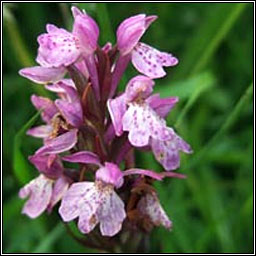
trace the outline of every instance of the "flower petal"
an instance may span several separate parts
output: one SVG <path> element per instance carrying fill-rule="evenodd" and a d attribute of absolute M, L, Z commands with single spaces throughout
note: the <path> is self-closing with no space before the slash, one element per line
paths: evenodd
<path fill-rule="evenodd" d="M 123 176 L 138 174 L 139 175 L 144 175 L 152 178 L 156 180 L 161 180 L 168 177 L 171 178 L 177 178 L 182 179 L 186 178 L 186 175 L 180 173 L 170 172 L 165 172 L 157 173 L 151 170 L 140 169 L 136 168 L 132 168 L 132 169 L 127 170 L 123 172 Z"/>
<path fill-rule="evenodd" d="M 79 100 L 74 102 L 69 102 L 62 100 L 59 99 L 55 101 L 55 103 L 65 120 L 74 127 L 78 128 L 82 125 L 83 121 L 83 114 L 81 105 Z"/>
<path fill-rule="evenodd" d="M 40 126 L 34 127 L 28 130 L 26 133 L 28 135 L 39 138 L 48 138 L 51 134 L 53 130 L 53 127 L 50 125 L 42 125 Z"/>
<path fill-rule="evenodd" d="M 47 178 L 43 175 L 42 174 L 33 180 L 22 188 L 19 192 L 19 196 L 20 198 L 24 198 L 29 197 L 28 201 L 25 204 L 23 208 L 22 213 L 26 214 L 27 215 L 31 218 L 35 218 L 42 214 L 49 204 L 52 193 L 52 185 L 53 181 Z"/>
<path fill-rule="evenodd" d="M 161 52 L 143 43 L 138 43 L 132 52 L 132 62 L 134 66 L 138 71 L 147 76 L 151 78 L 159 78 L 165 76 L 166 74 L 163 68 L 163 66 L 173 66 L 177 64 L 178 64 L 178 60 L 170 54 L 163 52 Z"/>
<path fill-rule="evenodd" d="M 82 210 L 82 205 L 86 202 L 86 198 L 88 195 L 90 199 L 92 194 L 95 194 L 95 187 L 93 182 L 79 182 L 77 183 L 73 183 L 65 194 L 62 200 L 61 205 L 59 209 L 59 213 L 62 217 L 63 221 L 68 222 L 78 217 L 80 214 Z"/>
<path fill-rule="evenodd" d="M 133 146 L 141 147 L 145 146 L 149 144 L 149 138 L 151 137 L 156 138 L 160 140 L 166 140 L 170 137 L 170 133 L 166 125 L 165 120 L 159 117 L 154 110 L 150 108 L 147 104 L 141 104 L 131 103 L 128 109 L 123 117 L 122 124 L 123 122 L 123 131 L 129 131 L 128 139 Z"/>
<path fill-rule="evenodd" d="M 54 116 L 55 116 L 57 112 L 58 114 L 58 110 L 55 105 L 50 99 L 44 97 L 33 95 L 32 94 L 31 99 L 32 103 L 35 107 L 37 110 L 41 110 L 42 111 L 41 116 L 43 120 L 47 123 L 49 123 Z"/>
<path fill-rule="evenodd" d="M 123 132 L 122 125 L 122 120 L 124 113 L 125 115 L 126 107 L 125 94 L 123 94 L 114 99 L 109 99 L 107 102 L 108 111 L 109 111 L 112 122 L 117 136 L 121 136 Z"/>
<path fill-rule="evenodd" d="M 123 178 L 123 174 L 117 165 L 109 162 L 106 162 L 101 168 L 97 170 L 96 175 L 96 180 L 100 180 L 107 184 L 109 184 L 113 185 L 117 188 L 120 188 L 122 185 L 124 181 Z"/>
<path fill-rule="evenodd" d="M 75 85 L 72 79 L 61 79 L 61 80 L 55 83 L 51 84 L 49 84 L 45 85 L 45 88 L 50 91 L 57 93 L 59 93 L 59 96 L 64 99 L 66 99 L 67 99 L 66 94 L 67 94 L 66 89 L 66 88 L 67 87 L 71 87 L 75 89 L 76 89 Z M 65 94 L 65 96 L 64 98 L 62 97 L 63 95 L 61 94 Z M 64 85 L 64 86 L 63 86 L 63 83 Z M 65 86 L 64 88 L 65 85 L 66 87 Z"/>
<path fill-rule="evenodd" d="M 37 66 L 33 66 L 35 67 L 30 67 L 21 69 L 19 72 L 20 75 L 36 83 L 40 84 L 44 84 L 52 82 L 55 82 L 63 78 L 66 72 L 65 68 L 62 67 L 58 68 L 52 68 Z"/>
<path fill-rule="evenodd" d="M 68 178 L 63 175 L 62 174 L 55 182 L 53 188 L 52 195 L 50 201 L 50 202 L 47 208 L 48 212 L 51 212 L 52 208 L 61 200 L 67 191 L 69 187 L 69 183 L 70 185 Z"/>
<path fill-rule="evenodd" d="M 63 160 L 65 161 L 77 163 L 94 164 L 101 166 L 100 160 L 98 156 L 95 154 L 91 152 L 87 151 L 79 151 L 81 152 L 74 153 L 74 154 L 62 157 Z"/>
<path fill-rule="evenodd" d="M 89 77 L 89 73 L 88 69 L 84 60 L 77 62 L 75 65 L 76 68 L 83 74 L 86 79 L 90 78 Z"/>
<path fill-rule="evenodd" d="M 79 39 L 81 50 L 84 54 L 89 55 L 93 53 L 96 49 L 97 47 L 97 43 L 99 35 L 99 29 L 97 24 L 90 16 L 85 13 L 81 13 L 77 15 L 75 15 L 75 18 L 73 30 L 73 34 Z"/>
<path fill-rule="evenodd" d="M 163 209 L 156 195 L 155 194 L 151 195 L 152 194 L 146 194 L 146 196 L 142 197 L 137 206 L 138 210 L 143 214 L 149 217 L 150 217 L 150 219 L 155 226 L 159 226 L 161 225 L 165 227 L 167 229 L 171 229 L 172 227 L 172 223 Z"/>
<path fill-rule="evenodd" d="M 53 155 L 55 154 L 47 155 L 35 154 L 31 156 L 29 156 L 29 161 L 33 164 L 34 164 L 37 169 L 48 177 L 54 179 L 59 178 L 63 171 L 63 166 L 58 155 Z"/>
<path fill-rule="evenodd" d="M 42 34 L 38 37 L 38 41 L 39 45 L 38 54 L 36 60 L 41 66 L 46 67 L 56 67 L 68 66 L 76 61 L 79 57 L 81 52 L 79 48 L 79 43 L 77 38 L 73 34 L 69 32 L 64 29 L 60 29 L 54 25 L 48 24 L 46 27 L 48 33 Z"/>
<path fill-rule="evenodd" d="M 160 117 L 165 118 L 178 101 L 178 97 L 170 97 L 161 99 L 159 94 L 154 94 L 146 100 L 146 102 Z"/>
<path fill-rule="evenodd" d="M 47 141 L 47 144 L 42 147 L 38 150 L 37 150 L 36 154 L 57 154 L 68 150 L 74 147 L 77 142 L 77 134 L 78 130 L 77 129 L 73 129 L 53 139 Z"/>
<path fill-rule="evenodd" d="M 123 201 L 119 197 L 114 190 L 112 190 L 108 192 L 110 193 L 104 193 L 104 200 L 103 198 L 102 203 L 101 207 L 99 207 L 97 212 L 97 216 L 100 222 L 100 230 L 102 235 L 105 236 L 113 236 L 118 233 L 121 229 L 122 225 L 123 222 L 126 217 L 126 215 Z"/>
<path fill-rule="evenodd" d="M 130 80 L 127 85 L 125 91 L 126 101 L 129 102 L 135 101 L 137 98 L 141 99 L 145 99 L 149 97 L 149 96 L 152 92 L 153 91 L 154 81 L 147 77 L 146 76 L 138 75 Z"/>
<path fill-rule="evenodd" d="M 132 50 L 136 45 L 145 32 L 148 27 L 156 18 L 156 16 L 152 16 L 146 17 L 146 15 L 144 14 L 138 14 L 140 15 L 136 15 L 124 20 L 119 26 L 117 30 L 117 42 L 118 48 L 122 55 L 125 55 L 132 51 Z"/>
<path fill-rule="evenodd" d="M 161 163 L 165 170 L 170 171 L 179 168 L 180 164 L 180 160 L 179 151 L 182 151 L 186 153 L 192 153 L 191 147 L 181 138 L 174 132 L 172 128 L 169 128 L 170 132 L 172 133 L 172 137 L 168 140 L 164 141 L 161 141 L 156 139 L 152 139 L 151 144 L 154 155 L 158 162 Z"/>

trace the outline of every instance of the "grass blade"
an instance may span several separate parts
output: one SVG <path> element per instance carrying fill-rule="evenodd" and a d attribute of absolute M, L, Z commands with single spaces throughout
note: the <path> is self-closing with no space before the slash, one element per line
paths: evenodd
<path fill-rule="evenodd" d="M 223 40 L 227 35 L 247 5 L 246 3 L 223 3 L 216 5 L 211 9 L 207 19 L 202 23 L 197 32 L 191 40 L 188 40 L 187 48 L 182 58 L 183 62 L 182 68 L 179 69 L 174 76 L 176 78 L 182 77 L 196 73 L 202 70 L 206 65 L 212 56 Z"/>
<path fill-rule="evenodd" d="M 196 165 L 196 163 L 202 159 L 202 158 L 208 151 L 222 136 L 224 134 L 227 132 L 239 117 L 240 114 L 245 105 L 249 102 L 253 93 L 253 83 L 251 83 L 247 88 L 233 109 L 228 115 L 225 122 L 223 124 L 220 128 L 215 134 L 209 141 L 194 157 L 190 162 L 190 163 L 187 167 L 187 168 L 191 168 L 192 166 Z"/>

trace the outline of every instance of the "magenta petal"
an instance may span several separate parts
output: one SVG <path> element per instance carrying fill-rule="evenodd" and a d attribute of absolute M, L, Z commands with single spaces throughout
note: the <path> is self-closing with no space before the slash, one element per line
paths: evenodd
<path fill-rule="evenodd" d="M 42 34 L 38 37 L 38 41 L 39 45 L 38 54 L 36 60 L 41 66 L 46 67 L 57 67 L 68 66 L 76 61 L 79 57 L 81 53 L 79 47 L 78 39 L 71 33 L 63 29 L 60 29 L 54 25 L 48 24 L 46 28 L 48 33 Z"/>
<path fill-rule="evenodd" d="M 58 68 L 50 68 L 38 66 L 36 66 L 34 67 L 24 68 L 19 71 L 19 74 L 24 77 L 29 79 L 34 82 L 40 84 L 44 84 L 57 81 L 63 78 L 66 72 L 65 68 L 62 67 Z"/>
<path fill-rule="evenodd" d="M 170 172 L 165 172 L 157 173 L 153 171 L 149 170 L 140 169 L 136 168 L 132 168 L 132 169 L 127 170 L 123 172 L 123 176 L 134 175 L 144 175 L 152 178 L 156 180 L 161 180 L 167 177 L 172 178 L 177 178 L 182 179 L 186 178 L 186 175 L 178 173 Z"/>
<path fill-rule="evenodd" d="M 40 175 L 22 188 L 19 192 L 19 196 L 20 198 L 24 198 L 29 197 L 28 201 L 25 204 L 23 208 L 22 213 L 26 214 L 27 215 L 31 218 L 35 218 L 42 214 L 46 209 L 50 201 L 50 200 L 52 193 L 52 185 L 53 181 L 47 178 L 43 175 Z"/>
<path fill-rule="evenodd" d="M 115 95 L 116 91 L 116 90 L 121 79 L 131 59 L 131 55 L 129 54 L 128 54 L 124 56 L 120 55 L 117 60 L 115 65 L 112 77 L 111 86 L 110 95 L 109 93 L 109 98 L 111 98 Z"/>
<path fill-rule="evenodd" d="M 44 97 L 33 95 L 32 94 L 31 99 L 32 103 L 35 107 L 37 110 L 41 110 L 42 111 L 41 116 L 43 120 L 47 123 L 49 123 L 54 116 L 55 116 L 57 112 L 58 114 L 58 110 L 55 105 L 50 99 Z"/>
<path fill-rule="evenodd" d="M 89 74 L 92 84 L 93 89 L 96 97 L 99 102 L 100 99 L 100 92 L 99 83 L 98 72 L 97 67 L 95 62 L 95 58 L 93 54 L 90 54 L 85 56 L 85 62 L 88 69 Z"/>
<path fill-rule="evenodd" d="M 115 135 L 115 129 L 112 123 L 108 126 L 107 130 L 104 135 L 104 140 L 107 144 L 109 143 L 114 139 Z"/>
<path fill-rule="evenodd" d="M 65 194 L 68 189 L 70 183 L 69 182 L 68 178 L 67 178 L 63 175 L 62 174 L 55 182 L 53 188 L 51 199 L 49 204 L 47 208 L 48 212 L 51 212 L 52 208 L 60 201 Z"/>
<path fill-rule="evenodd" d="M 146 76 L 138 75 L 130 80 L 127 85 L 125 91 L 126 100 L 127 102 L 131 102 L 135 100 L 139 97 L 141 99 L 145 99 L 149 97 L 149 96 L 152 92 L 153 91 L 154 81 L 147 77 Z"/>
<path fill-rule="evenodd" d="M 139 202 L 137 206 L 137 207 L 141 214 L 145 215 L 150 218 L 151 222 L 156 226 L 160 226 L 161 225 L 165 227 L 167 229 L 171 229 L 172 227 L 172 223 L 163 209 L 156 195 L 146 194 Z"/>
<path fill-rule="evenodd" d="M 163 68 L 163 66 L 173 66 L 177 64 L 178 64 L 178 60 L 170 54 L 162 52 L 159 51 L 143 43 L 138 43 L 137 45 L 132 52 L 132 62 L 134 66 L 138 71 L 147 76 L 151 78 L 159 78 L 165 76 L 166 74 Z"/>
<path fill-rule="evenodd" d="M 31 156 L 30 155 L 29 159 L 31 163 L 35 165 L 35 166 L 40 172 L 44 174 L 48 177 L 54 179 L 58 178 L 62 173 L 63 171 L 63 166 L 58 155 L 53 155 L 55 154 L 47 155 L 35 154 Z"/>
<path fill-rule="evenodd" d="M 109 184 L 113 185 L 117 188 L 120 188 L 123 184 L 124 180 L 123 179 L 123 174 L 117 165 L 112 163 L 106 162 L 101 168 L 97 170 L 96 175 L 96 180 L 100 180 L 107 184 Z"/>
<path fill-rule="evenodd" d="M 102 235 L 105 236 L 113 236 L 119 232 L 121 230 L 124 219 L 126 218 L 125 207 L 123 202 L 113 189 L 111 192 L 105 194 L 104 199 L 101 201 L 103 202 L 101 206 L 98 210 L 96 215 L 98 218 L 100 222 L 100 230 Z"/>
<path fill-rule="evenodd" d="M 84 60 L 77 62 L 75 65 L 76 68 L 83 74 L 86 79 L 90 78 L 89 77 L 89 73 L 88 69 Z"/>
<path fill-rule="evenodd" d="M 108 109 L 115 131 L 115 132 L 117 136 L 121 136 L 123 132 L 122 125 L 122 120 L 126 110 L 126 105 L 125 94 L 123 94 L 114 99 L 109 99 L 107 103 Z"/>
<path fill-rule="evenodd" d="M 94 164 L 101 166 L 101 164 L 98 156 L 95 154 L 91 152 L 87 151 L 79 151 L 81 152 L 74 153 L 74 154 L 62 157 L 63 160 L 65 161 L 77 163 Z"/>
<path fill-rule="evenodd" d="M 73 129 L 55 138 L 48 141 L 47 140 L 47 144 L 42 147 L 38 150 L 37 150 L 36 154 L 57 154 L 68 150 L 74 147 L 77 142 L 77 134 L 78 130 L 77 129 Z"/>
<path fill-rule="evenodd" d="M 53 130 L 52 126 L 50 125 L 42 125 L 40 126 L 34 127 L 28 130 L 26 134 L 34 137 L 41 138 L 48 138 L 51 134 Z"/>
<path fill-rule="evenodd" d="M 46 86 L 44 87 L 48 90 L 59 94 L 62 99 L 64 93 L 65 95 L 64 99 L 68 98 L 66 97 L 67 91 L 67 87 L 71 87 L 72 88 L 76 91 L 76 88 L 74 83 L 72 79 L 61 79 L 61 80 L 55 83 L 51 84 L 44 85 Z"/>
<path fill-rule="evenodd" d="M 146 100 L 147 103 L 160 117 L 165 118 L 178 101 L 179 100 L 178 97 L 172 97 L 164 98 L 160 98 L 159 94 L 154 94 Z"/>
<path fill-rule="evenodd" d="M 167 171 L 175 170 L 175 169 L 179 168 L 180 164 L 180 160 L 179 151 L 182 151 L 186 153 L 192 153 L 191 147 L 181 138 L 172 130 L 174 129 L 169 128 L 172 134 L 172 136 L 169 140 L 163 141 L 161 141 L 156 139 L 152 139 L 151 145 L 155 157 L 162 165 Z"/>
<path fill-rule="evenodd" d="M 132 51 L 132 50 L 137 44 L 142 36 L 145 32 L 148 27 L 155 19 L 155 16 L 151 16 L 147 17 L 146 16 L 145 14 L 138 14 L 140 15 L 133 16 L 123 21 L 119 26 L 117 30 L 117 42 L 118 48 L 122 55 L 125 55 Z"/>
<path fill-rule="evenodd" d="M 59 100 L 59 99 L 55 101 L 55 103 L 64 118 L 66 119 L 67 123 L 71 124 L 74 127 L 78 128 L 82 125 L 83 121 L 83 117 L 82 108 L 80 102 L 81 101 L 72 102 L 68 102 L 63 100 Z"/>
<path fill-rule="evenodd" d="M 99 29 L 97 24 L 91 17 L 84 13 L 85 14 L 75 15 L 75 20 L 73 29 L 73 33 L 79 40 L 80 45 L 81 49 L 82 52 L 87 55 L 91 55 L 96 49 L 97 47 L 97 43 L 99 35 Z"/>
<path fill-rule="evenodd" d="M 137 174 L 141 175 L 145 175 L 157 180 L 162 180 L 163 177 L 157 173 L 153 171 L 148 170 L 140 169 L 133 168 L 133 169 L 126 170 L 123 175 L 124 176 Z"/>

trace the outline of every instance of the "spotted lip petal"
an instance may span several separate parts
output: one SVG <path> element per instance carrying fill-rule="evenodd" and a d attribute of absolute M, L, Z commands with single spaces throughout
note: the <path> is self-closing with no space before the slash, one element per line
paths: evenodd
<path fill-rule="evenodd" d="M 114 191 L 113 187 L 109 187 L 108 185 L 96 182 L 80 182 L 72 184 L 64 196 L 62 200 L 59 212 L 64 222 L 68 222 L 78 217 L 78 227 L 81 232 L 86 234 L 93 230 L 96 225 L 100 222 L 100 228 L 102 235 L 107 236 L 112 236 L 119 232 L 121 228 L 122 223 L 126 216 L 124 208 L 124 204 L 122 201 Z"/>
<path fill-rule="evenodd" d="M 66 72 L 66 69 L 62 67 L 58 68 L 45 67 L 37 66 L 33 66 L 35 67 L 30 67 L 21 69 L 19 72 L 20 75 L 36 83 L 40 84 L 44 84 L 52 82 L 55 82 L 63 78 Z"/>
<path fill-rule="evenodd" d="M 114 190 L 108 190 L 107 192 L 103 192 L 103 198 L 101 207 L 98 208 L 96 215 L 100 222 L 100 230 L 102 235 L 105 236 L 109 236 L 111 237 L 115 235 L 121 230 L 123 221 L 126 218 L 125 207 L 123 202 Z"/>
<path fill-rule="evenodd" d="M 35 218 L 42 214 L 46 209 L 50 201 L 52 193 L 52 183 L 53 181 L 47 178 L 43 175 L 42 174 L 33 180 L 22 188 L 19 192 L 19 197 L 23 199 L 24 198 L 29 197 L 22 210 L 22 213 L 25 214 L 31 218 Z"/>
<path fill-rule="evenodd" d="M 168 217 L 161 205 L 156 195 L 154 194 L 146 194 L 145 196 L 141 198 L 141 199 L 138 203 L 137 207 L 140 213 L 149 217 L 152 222 L 155 226 L 159 226 L 161 225 L 165 227 L 167 229 L 171 229 L 172 227 L 172 223 L 170 219 Z"/>
<path fill-rule="evenodd" d="M 164 72 L 163 66 L 173 66 L 178 64 L 178 59 L 170 54 L 163 52 L 158 51 L 158 50 L 153 48 L 150 46 L 143 43 L 138 43 L 132 52 L 132 59 L 131 59 L 134 66 L 138 71 L 147 76 L 151 78 L 160 78 L 166 75 L 165 70 Z"/>
<path fill-rule="evenodd" d="M 123 130 L 129 132 L 128 138 L 130 142 L 133 146 L 139 147 L 148 146 L 150 137 L 162 140 L 166 140 L 170 137 L 170 133 L 168 129 L 164 120 L 157 115 L 157 113 L 146 104 L 131 103 L 128 109 L 124 115 L 122 122 L 123 126 Z"/>
<path fill-rule="evenodd" d="M 156 139 L 152 139 L 151 144 L 154 155 L 158 162 L 168 171 L 174 170 L 180 167 L 180 160 L 179 151 L 182 151 L 186 153 L 192 153 L 192 150 L 190 146 L 181 138 L 176 134 L 172 128 L 168 128 L 172 134 L 172 135 L 171 139 L 165 141 L 161 141 Z"/>
<path fill-rule="evenodd" d="M 54 67 L 57 68 L 65 66 L 68 66 L 76 61 L 79 57 L 81 53 L 78 38 L 71 33 L 65 30 L 66 29 L 61 29 L 51 24 L 47 24 L 46 29 L 48 33 L 41 34 L 38 38 L 39 47 L 38 50 L 38 54 L 36 60 L 41 66 L 50 68 Z"/>

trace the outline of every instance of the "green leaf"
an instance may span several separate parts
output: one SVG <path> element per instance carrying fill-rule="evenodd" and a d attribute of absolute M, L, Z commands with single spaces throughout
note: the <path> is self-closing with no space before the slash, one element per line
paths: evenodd
<path fill-rule="evenodd" d="M 13 160 L 13 165 L 14 173 L 16 177 L 21 184 L 25 184 L 32 178 L 31 171 L 30 173 L 31 168 L 29 164 L 27 159 L 24 156 L 22 152 L 22 141 L 26 135 L 26 131 L 33 125 L 40 115 L 40 112 L 37 112 L 17 133 L 14 138 L 14 148 L 13 153 L 14 151 Z"/>
<path fill-rule="evenodd" d="M 196 75 L 190 78 L 175 82 L 169 85 L 156 86 L 154 89 L 156 93 L 160 93 L 163 97 L 174 96 L 178 96 L 180 100 L 184 100 L 188 98 L 189 98 L 196 90 L 197 94 L 202 92 L 212 87 L 215 81 L 215 79 L 212 73 L 210 72 L 205 72 Z"/>

